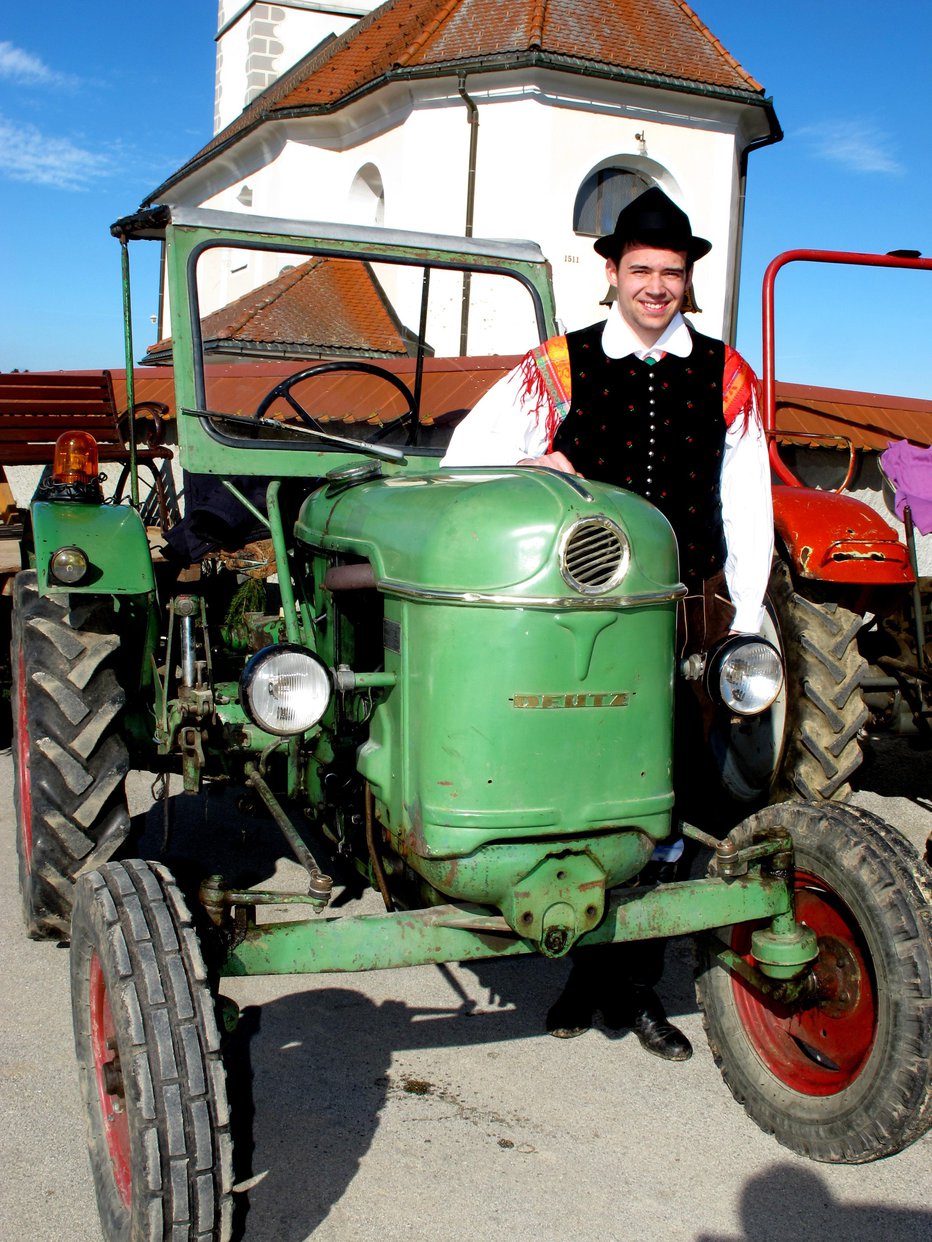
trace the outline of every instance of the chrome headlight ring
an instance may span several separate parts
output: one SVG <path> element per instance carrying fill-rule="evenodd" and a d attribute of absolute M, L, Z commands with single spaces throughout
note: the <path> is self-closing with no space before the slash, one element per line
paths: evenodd
<path fill-rule="evenodd" d="M 779 652 L 773 644 L 758 636 L 735 635 L 725 641 L 710 657 L 707 670 L 707 688 L 712 697 L 723 703 L 728 710 L 739 715 L 757 715 L 768 709 L 778 697 L 784 681 L 783 663 Z"/>
<path fill-rule="evenodd" d="M 317 724 L 324 714 L 333 694 L 333 681 L 330 669 L 316 654 L 297 644 L 282 643 L 264 648 L 249 659 L 240 678 L 240 699 L 244 710 L 252 722 L 267 733 L 279 736 L 294 736 L 302 734 Z"/>

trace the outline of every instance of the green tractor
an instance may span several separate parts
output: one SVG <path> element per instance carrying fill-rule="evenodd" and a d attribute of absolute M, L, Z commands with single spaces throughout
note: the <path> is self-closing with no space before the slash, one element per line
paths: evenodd
<path fill-rule="evenodd" d="M 537 468 L 441 469 L 431 430 L 432 378 L 469 375 L 468 353 L 521 352 L 555 330 L 549 269 L 537 247 L 160 208 L 117 222 L 128 283 L 128 242 L 163 240 L 171 313 L 180 461 L 190 478 L 210 482 L 254 521 L 261 537 L 247 550 L 221 547 L 190 570 L 154 552 L 135 504 L 103 504 L 91 443 L 69 436 L 32 510 L 36 567 L 16 578 L 13 627 L 16 811 L 25 920 L 30 934 L 70 940 L 76 1043 L 101 1222 L 107 1239 L 227 1239 L 231 1225 L 231 1145 L 221 1032 L 236 1022 L 216 991 L 223 977 L 347 971 L 534 955 L 560 960 L 573 948 L 688 934 L 698 938 L 698 995 L 713 1054 L 738 1102 L 783 1144 L 818 1161 L 859 1163 L 897 1152 L 932 1126 L 930 873 L 904 839 L 876 816 L 833 804 L 787 803 L 761 810 L 721 837 L 685 824 L 684 833 L 709 856 L 707 875 L 652 887 L 638 882 L 657 845 L 671 835 L 676 613 L 682 593 L 675 542 L 665 518 L 634 494 Z M 134 858 L 125 780 L 131 769 L 178 775 L 189 793 L 213 783 L 246 788 L 307 871 L 299 892 L 272 892 L 226 882 L 222 854 L 195 883 L 180 884 L 161 862 Z M 300 366 L 253 404 L 243 401 L 249 369 L 205 364 L 209 314 L 248 288 L 324 265 L 346 294 L 323 330 L 350 334 L 358 347 L 347 359 Z M 781 688 L 781 663 L 766 642 L 732 639 L 705 668 L 709 691 L 729 717 L 764 711 Z M 330 872 L 350 864 L 382 897 L 384 912 L 341 916 Z M 348 326 L 349 289 L 371 299 Z"/>

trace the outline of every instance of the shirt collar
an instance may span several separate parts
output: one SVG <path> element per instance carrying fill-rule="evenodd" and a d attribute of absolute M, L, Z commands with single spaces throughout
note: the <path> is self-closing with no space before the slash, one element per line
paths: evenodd
<path fill-rule="evenodd" d="M 647 349 L 623 318 L 616 302 L 612 306 L 602 334 L 602 347 L 605 354 L 612 359 L 620 359 L 632 354 L 642 360 L 649 356 L 670 353 L 682 358 L 688 357 L 692 349 L 692 340 L 685 318 L 678 312 L 655 344 Z"/>

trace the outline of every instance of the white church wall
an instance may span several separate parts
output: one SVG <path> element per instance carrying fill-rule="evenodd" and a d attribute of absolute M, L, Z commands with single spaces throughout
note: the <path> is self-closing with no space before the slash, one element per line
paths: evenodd
<path fill-rule="evenodd" d="M 659 184 L 691 214 L 696 232 L 713 240 L 713 253 L 697 266 L 696 283 L 702 314 L 695 318 L 699 329 L 715 336 L 724 331 L 734 227 L 731 208 L 736 195 L 735 136 L 720 129 L 710 132 L 693 123 L 646 126 L 642 119 L 600 105 L 553 106 L 554 89 L 544 95 L 533 86 L 512 81 L 466 86 L 479 111 L 474 233 L 478 236 L 527 238 L 538 242 L 552 263 L 558 313 L 567 328 L 580 327 L 605 315 L 600 303 L 608 288 L 602 261 L 592 251 L 592 238 L 573 233 L 573 208 L 579 188 L 593 170 L 606 163 L 637 169 Z M 352 108 L 339 115 L 340 143 L 334 122 L 292 122 L 288 128 L 270 127 L 278 139 L 265 143 L 270 162 L 263 167 L 249 142 L 233 148 L 226 161 L 241 159 L 249 174 L 202 201 L 203 205 L 264 215 L 375 224 L 377 212 L 386 226 L 459 235 L 465 230 L 469 129 L 467 108 L 454 87 L 432 83 L 428 102 L 395 109 L 405 124 L 391 124 L 396 117 L 388 111 L 356 128 Z M 381 182 L 381 196 L 360 196 L 356 179 L 364 167 Z M 373 135 L 363 142 L 352 141 L 359 131 Z M 372 213 L 367 220 L 360 213 L 367 200 Z"/>

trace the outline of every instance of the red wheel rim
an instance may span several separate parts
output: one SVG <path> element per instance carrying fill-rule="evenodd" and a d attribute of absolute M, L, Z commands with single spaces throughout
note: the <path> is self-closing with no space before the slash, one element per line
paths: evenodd
<path fill-rule="evenodd" d="M 806 872 L 797 872 L 795 882 L 796 918 L 817 934 L 820 953 L 814 968 L 820 985 L 817 1000 L 788 1006 L 775 1003 L 732 976 L 735 1004 L 749 1042 L 766 1067 L 786 1086 L 807 1096 L 832 1096 L 852 1085 L 863 1069 L 873 1048 L 877 1022 L 877 993 L 868 950 L 855 918 L 847 906 L 824 881 Z M 735 929 L 732 946 L 750 963 L 754 962 L 749 948 L 753 928 L 743 925 Z"/>
<path fill-rule="evenodd" d="M 114 1022 L 108 994 L 98 955 L 94 953 L 91 959 L 89 996 L 91 1049 L 105 1135 L 115 1182 L 123 1203 L 129 1208 L 132 1182 L 130 1140 L 122 1071 L 120 1066 Z"/>
<path fill-rule="evenodd" d="M 19 813 L 24 862 L 27 874 L 31 874 L 31 866 L 33 846 L 31 795 L 29 777 L 28 710 L 27 697 L 25 691 L 25 666 L 23 653 L 21 649 L 18 656 L 18 669 L 16 689 L 17 747 L 17 787 L 19 798 Z"/>

